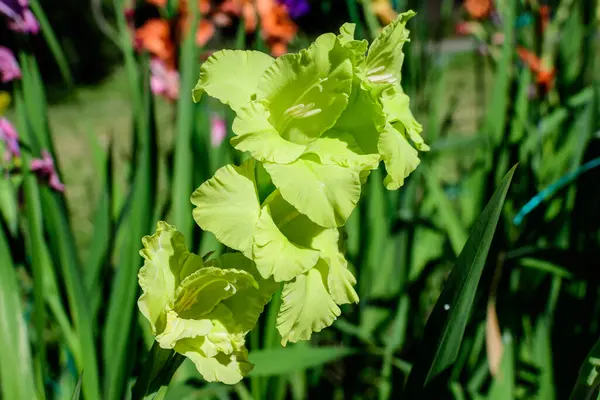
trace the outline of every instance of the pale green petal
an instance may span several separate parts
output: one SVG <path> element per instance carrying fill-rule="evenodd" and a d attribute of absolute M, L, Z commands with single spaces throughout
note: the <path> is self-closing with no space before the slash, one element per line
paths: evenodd
<path fill-rule="evenodd" d="M 190 359 L 195 365 L 198 371 L 207 382 L 220 382 L 231 385 L 236 384 L 252 370 L 253 366 L 248 360 L 248 353 L 245 347 L 237 347 L 232 354 L 219 353 L 214 357 L 207 357 L 200 349 L 206 338 L 202 337 L 192 339 L 185 339 L 177 343 L 174 350 Z"/>
<path fill-rule="evenodd" d="M 338 228 L 330 228 L 322 231 L 312 239 L 311 246 L 321 252 L 321 258 L 327 266 L 327 282 L 328 290 L 336 304 L 358 303 L 359 299 L 357 294 L 353 287 L 356 283 L 356 279 L 348 269 L 348 263 L 340 250 L 340 237 Z"/>
<path fill-rule="evenodd" d="M 335 130 L 330 130 L 309 145 L 306 151 L 307 154 L 313 154 L 317 155 L 323 164 L 338 165 L 344 167 L 356 167 L 360 169 L 376 169 L 380 160 L 380 155 L 376 153 L 372 154 L 366 154 L 357 144 L 353 135 Z"/>
<path fill-rule="evenodd" d="M 277 282 L 288 281 L 308 270 L 316 264 L 319 258 L 319 252 L 308 248 L 303 247 L 292 242 L 282 233 L 274 221 L 270 208 L 278 203 L 276 202 L 267 203 L 262 209 L 260 217 L 254 232 L 254 243 L 253 250 L 254 260 L 261 275 L 265 278 L 272 277 Z"/>
<path fill-rule="evenodd" d="M 176 312 L 171 310 L 167 314 L 167 320 L 165 328 L 162 333 L 156 336 L 156 340 L 161 347 L 167 349 L 173 349 L 178 341 L 187 338 L 193 338 L 207 335 L 213 328 L 213 324 L 210 319 L 201 319 L 197 320 L 180 318 Z"/>
<path fill-rule="evenodd" d="M 227 354 L 231 354 L 238 347 L 244 345 L 244 335 L 236 322 L 236 316 L 223 304 L 219 304 L 214 309 L 207 317 L 213 324 L 212 329 L 207 333 L 206 338 L 203 342 L 200 348 L 205 356 L 210 357 L 216 356 L 219 352 Z"/>
<path fill-rule="evenodd" d="M 355 79 L 351 96 L 347 108 L 338 120 L 334 128 L 335 130 L 351 134 L 354 138 L 358 146 L 362 149 L 365 154 L 378 154 L 377 143 L 379 133 L 385 127 L 386 119 L 382 106 L 378 100 L 372 96 L 370 92 L 361 88 L 360 79 Z"/>
<path fill-rule="evenodd" d="M 422 125 L 415 120 L 410 108 L 410 100 L 409 96 L 402 92 L 401 87 L 399 91 L 391 87 L 383 93 L 381 98 L 384 110 L 388 118 L 388 122 L 393 123 L 398 122 L 403 125 L 410 140 L 414 143 L 416 148 L 421 151 L 428 151 L 429 149 L 420 135 L 423 129 Z"/>
<path fill-rule="evenodd" d="M 263 52 L 247 50 L 222 50 L 214 53 L 202 64 L 199 81 L 193 90 L 193 100 L 198 102 L 204 92 L 230 106 L 236 112 L 250 101 L 252 95 L 256 93 L 259 79 L 263 72 L 274 62 L 273 58 Z"/>
<path fill-rule="evenodd" d="M 233 268 L 246 271 L 252 275 L 258 284 L 258 289 L 251 287 L 239 291 L 236 295 L 222 301 L 222 302 L 232 313 L 235 317 L 235 321 L 244 334 L 254 328 L 260 315 L 263 311 L 266 304 L 270 302 L 273 294 L 281 284 L 275 282 L 271 279 L 263 279 L 260 275 L 254 262 L 243 256 L 239 253 L 226 253 L 217 259 L 208 261 L 206 266 L 215 266 L 221 268 Z"/>
<path fill-rule="evenodd" d="M 403 44 L 409 41 L 409 31 L 406 27 L 406 23 L 416 14 L 414 11 L 408 11 L 401 14 L 391 23 L 385 27 L 377 38 L 372 42 L 367 55 L 365 71 L 366 75 L 366 82 L 378 92 L 392 85 L 399 85 L 401 81 L 401 70 L 404 58 L 402 50 Z"/>
<path fill-rule="evenodd" d="M 339 305 L 359 302 L 359 298 L 353 286 L 356 284 L 356 279 L 348 268 L 348 263 L 342 254 L 338 252 L 330 257 L 326 256 L 324 257 L 328 265 L 327 283 L 329 291 L 335 303 Z"/>
<path fill-rule="evenodd" d="M 359 200 L 361 191 L 360 168 L 352 167 L 343 167 L 336 165 L 323 165 L 316 156 L 306 155 L 294 162 L 286 165 L 282 165 L 265 162 L 264 167 L 270 175 L 275 185 L 281 192 L 282 197 L 303 214 L 307 216 L 314 222 L 324 227 L 336 227 L 344 225 Z"/>
<path fill-rule="evenodd" d="M 318 332 L 332 324 L 336 318 L 340 315 L 341 311 L 327 290 L 326 275 L 326 268 L 321 260 L 316 267 L 297 277 L 292 281 L 284 284 L 282 295 L 282 304 L 277 319 L 277 327 L 282 337 L 282 345 L 292 342 L 310 339 L 313 332 Z"/>
<path fill-rule="evenodd" d="M 171 307 L 181 318 L 188 319 L 202 319 L 216 307 L 221 301 L 234 295 L 239 291 L 251 287 L 259 287 L 251 274 L 245 271 L 233 269 L 222 269 L 214 267 L 206 267 L 197 271 L 183 280 L 176 290 L 173 303 Z"/>
<path fill-rule="evenodd" d="M 192 257 L 186 247 L 184 236 L 173 227 L 162 221 L 157 223 L 157 229 L 155 235 L 143 237 L 142 242 L 144 247 L 139 254 L 145 259 L 144 266 L 140 269 L 138 274 L 139 284 L 143 292 L 138 301 L 138 306 L 141 312 L 148 320 L 154 333 L 162 331 L 166 322 L 165 307 L 172 298 L 181 279 L 198 269 L 203 267 L 203 260 Z"/>
<path fill-rule="evenodd" d="M 191 201 L 196 207 L 193 211 L 193 216 L 196 222 L 202 229 L 213 233 L 219 241 L 229 247 L 240 251 L 251 259 L 252 243 L 252 235 L 260 213 L 260 206 L 254 180 L 254 162 L 251 158 L 239 167 L 231 165 L 221 168 L 216 172 L 214 177 L 203 183 L 191 196 Z"/>
<path fill-rule="evenodd" d="M 404 128 L 401 124 L 399 127 L 402 132 L 397 129 L 389 123 L 381 134 L 379 138 L 378 146 L 388 174 L 384 180 L 384 183 L 387 189 L 392 190 L 397 189 L 404 184 L 404 180 L 410 173 L 416 169 L 420 162 L 417 151 L 410 145 L 403 132 Z"/>
<path fill-rule="evenodd" d="M 269 122 L 269 112 L 265 107 L 263 103 L 254 101 L 242 108 L 233 122 L 232 129 L 236 135 L 230 140 L 233 147 L 240 151 L 247 151 L 256 159 L 260 161 L 267 161 L 279 163 L 288 163 L 297 159 L 304 151 L 307 146 L 286 141 Z"/>
<path fill-rule="evenodd" d="M 353 58 L 353 66 L 360 62 L 365 58 L 368 46 L 368 40 L 355 40 L 354 36 L 356 24 L 352 23 L 344 23 L 340 29 L 340 33 L 338 36 L 339 41 L 346 49 L 350 51 Z"/>
<path fill-rule="evenodd" d="M 283 138 L 299 144 L 308 144 L 332 126 L 345 108 L 351 91 L 353 72 L 348 50 L 343 48 L 334 34 L 329 33 L 319 36 L 312 45 L 296 54 L 289 54 L 278 58 L 265 72 L 259 81 L 258 98 L 267 100 L 270 113 L 270 121 Z"/>

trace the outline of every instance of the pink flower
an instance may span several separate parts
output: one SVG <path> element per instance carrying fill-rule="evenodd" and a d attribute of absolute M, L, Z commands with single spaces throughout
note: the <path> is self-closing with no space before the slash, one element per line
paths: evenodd
<path fill-rule="evenodd" d="M 42 159 L 34 159 L 31 161 L 30 170 L 35 173 L 40 178 L 48 181 L 48 186 L 52 189 L 58 192 L 64 192 L 65 188 L 59 177 L 54 165 L 54 161 L 50 153 L 46 150 L 42 150 Z"/>
<path fill-rule="evenodd" d="M 29 8 L 28 0 L 0 0 L 0 12 L 10 19 L 8 26 L 11 30 L 24 33 L 37 34 L 40 28 L 37 20 Z"/>
<path fill-rule="evenodd" d="M 18 141 L 18 135 L 16 130 L 12 124 L 5 118 L 1 118 L 0 121 L 0 140 L 4 143 L 6 148 L 4 156 L 4 161 L 9 162 L 13 157 L 17 158 L 20 157 L 20 147 Z"/>
<path fill-rule="evenodd" d="M 5 47 L 0 46 L 0 80 L 2 83 L 6 83 L 16 79 L 21 79 L 21 71 L 19 66 L 11 50 Z"/>
<path fill-rule="evenodd" d="M 150 63 L 151 75 L 150 83 L 152 92 L 157 95 L 160 95 L 172 101 L 178 100 L 179 94 L 179 74 L 176 70 L 168 68 L 164 62 L 157 58 L 153 58 Z"/>
<path fill-rule="evenodd" d="M 226 121 L 217 114 L 213 113 L 210 120 L 211 128 L 210 126 L 211 132 L 211 145 L 216 148 L 220 146 L 227 134 Z"/>

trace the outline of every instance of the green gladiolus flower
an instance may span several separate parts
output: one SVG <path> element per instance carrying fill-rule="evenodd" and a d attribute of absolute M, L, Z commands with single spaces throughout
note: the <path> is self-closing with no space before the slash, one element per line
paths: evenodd
<path fill-rule="evenodd" d="M 245 345 L 245 336 L 255 325 L 260 314 L 278 286 L 271 280 L 262 279 L 256 270 L 254 263 L 239 253 L 228 253 L 215 260 L 204 261 L 202 257 L 188 251 L 182 234 L 166 223 L 159 221 L 155 235 L 143 238 L 144 249 L 139 252 L 146 261 L 139 272 L 139 283 L 143 292 L 138 301 L 139 310 L 148 319 L 159 346 L 165 349 L 172 349 L 190 359 L 204 378 L 208 381 L 218 381 L 230 384 L 238 383 L 252 368 Z"/>
<path fill-rule="evenodd" d="M 196 207 L 193 212 L 193 216 L 200 227 L 215 234 L 216 238 L 229 247 L 240 251 L 255 262 L 258 273 L 265 279 L 272 278 L 277 282 L 284 282 L 283 304 L 278 317 L 278 327 L 282 336 L 282 343 L 309 338 L 312 331 L 318 331 L 330 325 L 340 313 L 338 305 L 359 301 L 353 286 L 356 282 L 340 249 L 339 228 L 325 228 L 315 223 L 284 199 L 279 189 L 274 190 L 262 203 L 259 198 L 256 177 L 256 162 L 251 159 L 239 167 L 228 165 L 218 170 L 214 177 L 202 184 L 192 195 L 191 200 Z M 327 308 L 311 306 L 312 297 L 305 295 L 306 291 L 313 292 L 320 291 L 319 302 L 324 305 L 329 304 Z M 323 278 L 318 286 L 317 274 Z"/>
<path fill-rule="evenodd" d="M 204 92 L 230 105 L 237 115 L 232 128 L 236 136 L 232 140 L 232 145 L 241 151 L 248 151 L 257 161 L 261 162 L 285 200 L 315 223 L 326 228 L 342 227 L 360 199 L 361 187 L 371 170 L 377 168 L 379 160 L 385 163 L 388 174 L 384 182 L 388 189 L 398 189 L 419 163 L 417 150 L 429 150 L 420 135 L 422 128 L 414 118 L 409 107 L 409 99 L 401 88 L 401 69 L 404 58 L 401 48 L 410 39 L 406 24 L 415 13 L 410 11 L 402 14 L 382 31 L 369 47 L 367 41 L 354 39 L 354 24 L 343 24 L 339 35 L 323 34 L 308 48 L 276 59 L 255 51 L 223 51 L 215 53 L 201 68 L 200 79 L 193 92 L 194 101 L 199 101 Z"/>

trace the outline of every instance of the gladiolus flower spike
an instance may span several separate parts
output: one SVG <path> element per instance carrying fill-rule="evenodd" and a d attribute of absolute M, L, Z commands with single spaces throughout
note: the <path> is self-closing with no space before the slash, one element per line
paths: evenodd
<path fill-rule="evenodd" d="M 193 218 L 202 229 L 213 233 L 219 241 L 235 252 L 207 262 L 186 250 L 179 233 L 162 222 L 154 236 L 144 239 L 146 264 L 140 272 L 140 283 L 144 293 L 139 302 L 142 313 L 150 320 L 158 344 L 189 357 L 206 379 L 232 383 L 239 381 L 250 369 L 244 344 L 244 335 L 253 328 L 260 313 L 278 287 L 282 285 L 282 304 L 276 321 L 282 345 L 303 340 L 331 325 L 341 312 L 340 305 L 360 301 L 354 287 L 356 280 L 341 249 L 341 230 L 360 199 L 362 184 L 382 160 L 388 173 L 384 181 L 386 189 L 397 190 L 419 163 L 418 151 L 427 151 L 428 147 L 420 136 L 422 129 L 409 108 L 410 99 L 401 88 L 402 45 L 410 40 L 406 22 L 415 15 L 410 11 L 399 15 L 369 46 L 367 40 L 354 40 L 354 24 L 343 24 L 338 35 L 330 33 L 322 35 L 308 48 L 276 59 L 258 51 L 224 50 L 214 53 L 202 66 L 199 80 L 192 94 L 196 102 L 205 93 L 230 106 L 235 113 L 231 143 L 237 150 L 248 152 L 252 156 L 240 166 L 230 165 L 221 168 L 192 194 Z"/>

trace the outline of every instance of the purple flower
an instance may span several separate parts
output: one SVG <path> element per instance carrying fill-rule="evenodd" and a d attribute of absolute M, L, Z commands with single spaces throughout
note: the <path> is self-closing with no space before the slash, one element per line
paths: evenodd
<path fill-rule="evenodd" d="M 15 31 L 30 34 L 37 34 L 40 28 L 37 20 L 29 8 L 28 0 L 0 0 L 0 12 L 10 19 L 8 26 L 10 29 Z"/>
<path fill-rule="evenodd" d="M 211 139 L 211 145 L 216 148 L 220 146 L 227 134 L 227 129 L 225 120 L 217 114 L 212 114 L 210 119 Z"/>
<path fill-rule="evenodd" d="M 5 47 L 0 46 L 0 80 L 2 83 L 6 83 L 16 79 L 21 79 L 21 71 L 19 66 L 11 50 Z"/>
<path fill-rule="evenodd" d="M 285 5 L 291 18 L 295 19 L 300 17 L 308 13 L 310 9 L 310 6 L 308 0 L 278 0 L 279 3 Z"/>
<path fill-rule="evenodd" d="M 54 161 L 50 153 L 46 150 L 42 150 L 42 159 L 34 159 L 31 161 L 30 170 L 35 173 L 39 178 L 43 179 L 47 179 L 49 187 L 54 190 L 58 192 L 64 192 L 65 188 L 59 177 L 54 165 Z"/>
<path fill-rule="evenodd" d="M 5 118 L 1 118 L 0 121 L 0 141 L 3 142 L 6 148 L 4 156 L 4 161 L 9 162 L 13 157 L 16 158 L 20 157 L 20 147 L 18 141 L 18 135 L 16 130 L 12 124 Z"/>
<path fill-rule="evenodd" d="M 156 58 L 152 59 L 150 64 L 151 74 L 151 78 L 150 83 L 151 89 L 154 94 L 163 96 L 169 100 L 174 101 L 178 99 L 179 95 L 179 75 L 178 71 L 168 68 L 163 61 Z"/>

